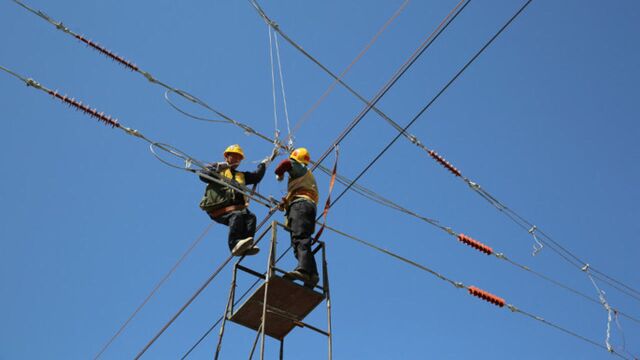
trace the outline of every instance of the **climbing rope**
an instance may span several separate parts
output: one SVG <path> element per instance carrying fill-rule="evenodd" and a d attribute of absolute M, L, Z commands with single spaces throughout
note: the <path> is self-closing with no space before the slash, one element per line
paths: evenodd
<path fill-rule="evenodd" d="M 281 144 L 280 137 L 281 132 L 279 128 L 278 119 L 277 96 L 275 73 L 274 67 L 275 69 L 273 50 L 275 46 L 277 62 L 279 71 L 278 71 L 283 102 L 283 105 L 288 134 L 290 136 L 290 129 L 288 112 L 282 69 L 280 57 L 280 52 L 277 39 L 277 34 L 274 34 L 271 28 L 267 26 L 269 39 L 269 47 L 270 69 L 272 88 L 273 114 L 274 118 L 274 138 L 273 143 L 275 156 L 270 160 L 273 161 L 278 154 L 279 149 L 284 146 Z M 290 152 L 294 144 L 288 135 L 288 144 L 286 147 Z M 273 38 L 275 38 L 275 44 L 274 43 Z"/>
<path fill-rule="evenodd" d="M 275 139 L 278 139 L 280 132 L 278 124 L 277 99 L 276 84 L 274 68 L 273 50 L 272 37 L 272 31 L 270 27 L 267 27 L 268 31 L 269 41 L 269 47 L 270 69 L 272 89 L 273 114 L 274 117 Z"/>
<path fill-rule="evenodd" d="M 320 238 L 323 232 L 324 232 L 327 216 L 332 204 L 331 200 L 331 196 L 335 183 L 336 179 L 338 162 L 339 156 L 339 149 L 337 146 L 335 149 L 335 157 L 334 164 L 331 177 L 329 183 L 329 188 L 327 193 L 327 197 L 325 203 L 324 208 L 319 218 L 322 217 L 323 220 L 320 229 L 317 231 L 315 236 L 312 241 L 312 244 L 316 243 Z"/>

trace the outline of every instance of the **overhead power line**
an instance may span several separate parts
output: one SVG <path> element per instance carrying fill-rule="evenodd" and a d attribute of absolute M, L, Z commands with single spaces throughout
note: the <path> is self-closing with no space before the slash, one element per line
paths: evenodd
<path fill-rule="evenodd" d="M 296 49 L 317 65 L 337 82 L 364 103 L 366 106 L 360 113 L 342 132 L 333 143 L 334 146 L 339 144 L 357 125 L 371 109 L 373 110 L 389 122 L 393 123 L 390 118 L 379 109 L 375 105 L 430 46 L 459 14 L 464 10 L 471 0 L 463 0 L 458 3 L 437 27 L 423 42 L 420 46 L 401 67 L 371 101 L 362 96 L 335 74 L 292 39 L 269 17 L 255 0 L 249 0 L 249 1 L 266 23 L 272 27 L 277 32 Z M 331 153 L 331 147 L 317 159 L 314 168 L 323 162 L 323 160 Z"/>
<path fill-rule="evenodd" d="M 319 106 L 322 102 L 351 69 L 372 46 L 376 42 L 380 36 L 387 28 L 402 12 L 411 0 L 405 0 L 396 11 L 378 31 L 365 47 L 361 51 L 351 63 L 340 74 L 330 85 L 321 96 L 298 120 L 293 129 L 293 133 L 295 133 L 309 117 Z"/>
<path fill-rule="evenodd" d="M 454 175 L 462 177 L 461 172 L 442 157 L 422 143 L 416 136 L 407 132 L 408 127 L 401 127 L 394 121 L 375 106 L 375 101 L 369 102 L 322 64 L 282 31 L 278 24 L 269 17 L 255 0 L 249 0 L 263 19 L 285 38 L 288 42 L 316 64 L 346 89 L 366 104 L 366 112 L 372 109 L 411 142 L 428 153 L 431 157 L 453 173 Z M 483 189 L 475 182 L 463 177 L 466 183 L 486 200 L 516 223 L 528 231 L 535 228 L 533 224 L 495 198 L 495 197 Z M 640 292 L 632 287 L 595 268 L 591 267 L 599 280 L 607 283 L 614 288 L 631 297 L 640 300 Z M 582 268 L 587 263 L 576 256 L 544 232 L 538 228 L 539 234 L 556 247 L 550 246 L 558 255 L 578 268 Z M 476 57 L 507 27 L 529 4 L 531 0 L 525 3 L 516 13 L 476 55 Z M 469 65 L 475 59 L 472 59 L 465 67 Z"/>
<path fill-rule="evenodd" d="M 94 109 L 92 109 L 82 105 L 80 102 L 75 102 L 75 100 L 66 98 L 67 97 L 58 96 L 57 93 L 55 94 L 50 94 L 56 97 L 81 110 L 94 117 L 98 118 L 98 120 L 102 121 L 114 127 L 116 127 L 121 128 L 121 127 L 117 121 L 117 120 L 106 117 L 105 117 L 100 113 L 99 113 Z M 436 160 L 442 163 L 450 170 L 455 173 L 456 169 L 451 166 L 452 167 L 447 167 L 446 163 L 447 164 L 449 164 L 445 161 L 444 163 L 441 161 L 436 157 L 433 157 L 437 159 Z M 135 71 L 137 70 L 137 67 L 128 62 L 125 61 L 125 63 L 129 65 L 125 65 Z M 406 130 L 406 128 L 404 129 L 400 129 L 402 130 L 401 135 L 405 135 L 406 137 L 406 133 L 404 130 Z M 618 284 L 625 285 L 621 283 L 614 279 L 607 277 L 608 278 L 618 283 Z M 108 51 L 100 51 L 111 57 Z M 92 46 L 90 41 L 82 41 L 84 42 L 91 46 Z M 31 79 L 27 79 L 27 81 L 24 81 L 29 85 L 34 86 L 33 84 L 29 84 L 28 81 Z M 116 59 L 117 62 L 119 57 L 111 53 Z M 635 291 L 634 289 L 628 287 L 628 289 Z M 357 179 L 356 179 L 350 186 L 354 184 Z M 369 106 L 368 104 L 370 110 L 373 105 Z M 530 1 L 524 6 L 526 7 Z M 124 128 L 125 129 L 131 130 L 132 129 Z M 17 74 L 13 73 L 12 74 L 16 75 Z M 348 189 L 345 190 L 345 191 L 346 192 Z M 343 192 L 340 196 L 342 196 Z M 119 58 L 122 60 L 124 59 Z M 523 9 L 519 10 L 522 11 L 522 10 Z M 493 41 L 493 40 L 494 39 L 490 40 Z M 464 70 L 465 69 L 461 70 L 464 71 Z M 448 83 L 447 87 L 449 85 Z M 430 155 L 434 156 L 431 154 L 430 154 Z M 441 158 L 440 158 L 440 159 L 444 160 Z M 502 31 L 504 28 L 501 30 Z M 496 36 L 497 37 L 498 33 Z M 9 72 L 11 73 L 10 71 L 7 72 Z M 338 200 L 337 198 L 336 201 Z"/>
<path fill-rule="evenodd" d="M 450 284 L 459 289 L 462 288 L 467 289 L 471 295 L 478 297 L 499 307 L 505 307 L 514 313 L 519 313 L 544 324 L 604 350 L 620 358 L 630 360 L 630 359 L 608 347 L 575 332 L 565 327 L 556 324 L 540 316 L 528 312 L 508 303 L 503 299 L 499 297 L 473 286 L 469 286 L 465 285 L 461 282 L 455 281 L 444 275 L 430 268 L 415 261 L 378 246 L 372 243 L 334 228 L 330 226 L 326 226 L 327 229 L 346 238 L 350 239 L 360 244 L 375 250 L 430 274 Z"/>
<path fill-rule="evenodd" d="M 150 300 L 168 279 L 182 263 L 192 251 L 196 247 L 209 231 L 212 227 L 214 223 L 212 221 L 205 229 L 200 236 L 196 238 L 167 273 L 162 278 L 154 287 L 151 292 L 147 295 L 143 301 L 133 312 L 120 327 L 117 331 L 108 341 L 94 358 L 94 360 L 99 358 L 111 345 L 125 329 L 133 319 Z"/>

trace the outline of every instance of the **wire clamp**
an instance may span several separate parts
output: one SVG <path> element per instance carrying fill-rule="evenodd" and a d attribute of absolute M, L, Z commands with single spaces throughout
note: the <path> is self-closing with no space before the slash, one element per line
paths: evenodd
<path fill-rule="evenodd" d="M 465 285 L 463 283 L 459 282 L 454 282 L 453 285 L 457 288 L 465 288 Z"/>
<path fill-rule="evenodd" d="M 271 26 L 274 30 L 278 31 L 279 29 L 279 24 L 274 21 L 270 19 L 266 19 L 267 22 L 269 26 Z"/>
<path fill-rule="evenodd" d="M 506 305 L 508 309 L 512 312 L 517 312 L 518 310 L 518 308 L 511 304 L 508 304 Z"/>
<path fill-rule="evenodd" d="M 70 32 L 68 28 L 61 22 L 54 22 L 54 24 L 57 29 L 62 31 L 68 33 Z"/>
<path fill-rule="evenodd" d="M 590 265 L 589 264 L 585 264 L 581 269 L 582 271 L 587 272 L 588 272 L 588 271 L 590 267 Z"/>
<path fill-rule="evenodd" d="M 171 89 L 171 91 L 172 91 L 183 97 L 188 100 L 194 103 L 199 103 L 197 99 L 195 97 L 184 91 L 179 89 Z"/>

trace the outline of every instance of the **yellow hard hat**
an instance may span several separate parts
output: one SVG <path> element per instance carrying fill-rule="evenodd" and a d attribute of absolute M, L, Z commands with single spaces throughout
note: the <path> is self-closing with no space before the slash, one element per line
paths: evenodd
<path fill-rule="evenodd" d="M 309 153 L 307 149 L 305 148 L 297 148 L 291 153 L 290 158 L 295 160 L 306 165 L 311 161 Z"/>
<path fill-rule="evenodd" d="M 225 150 L 223 154 L 226 158 L 227 154 L 232 153 L 239 154 L 244 160 L 245 156 L 243 150 L 238 144 L 235 144 L 228 146 Z"/>

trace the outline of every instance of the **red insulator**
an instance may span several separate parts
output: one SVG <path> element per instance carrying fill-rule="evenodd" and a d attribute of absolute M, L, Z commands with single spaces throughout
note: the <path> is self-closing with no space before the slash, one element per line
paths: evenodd
<path fill-rule="evenodd" d="M 80 35 L 76 34 L 75 33 L 74 37 L 108 57 L 126 67 L 134 71 L 139 71 L 139 68 L 133 63 L 115 54 L 109 50 L 102 46 L 97 43 L 87 39 Z"/>
<path fill-rule="evenodd" d="M 468 289 L 469 293 L 472 295 L 480 298 L 497 306 L 502 307 L 506 304 L 505 300 L 497 296 L 492 294 L 473 286 L 469 286 Z"/>
<path fill-rule="evenodd" d="M 493 249 L 490 247 L 468 236 L 463 234 L 459 234 L 458 237 L 459 241 L 460 241 L 478 250 L 479 251 L 486 253 L 487 255 L 491 255 L 493 253 Z"/>
<path fill-rule="evenodd" d="M 431 157 L 432 157 L 443 166 L 457 176 L 461 176 L 461 172 L 450 163 L 437 153 L 433 150 L 429 150 L 428 152 Z"/>
<path fill-rule="evenodd" d="M 56 92 L 58 91 L 50 91 L 49 89 L 48 93 L 56 98 L 60 99 L 62 101 L 78 110 L 82 111 L 92 117 L 96 118 L 101 121 L 113 127 L 119 127 L 121 126 L 116 119 L 111 118 L 110 116 L 106 116 L 103 112 L 98 113 L 97 109 L 92 109 L 88 106 L 83 104 L 79 101 L 77 101 L 73 98 L 69 98 L 65 95 L 61 95 Z"/>

